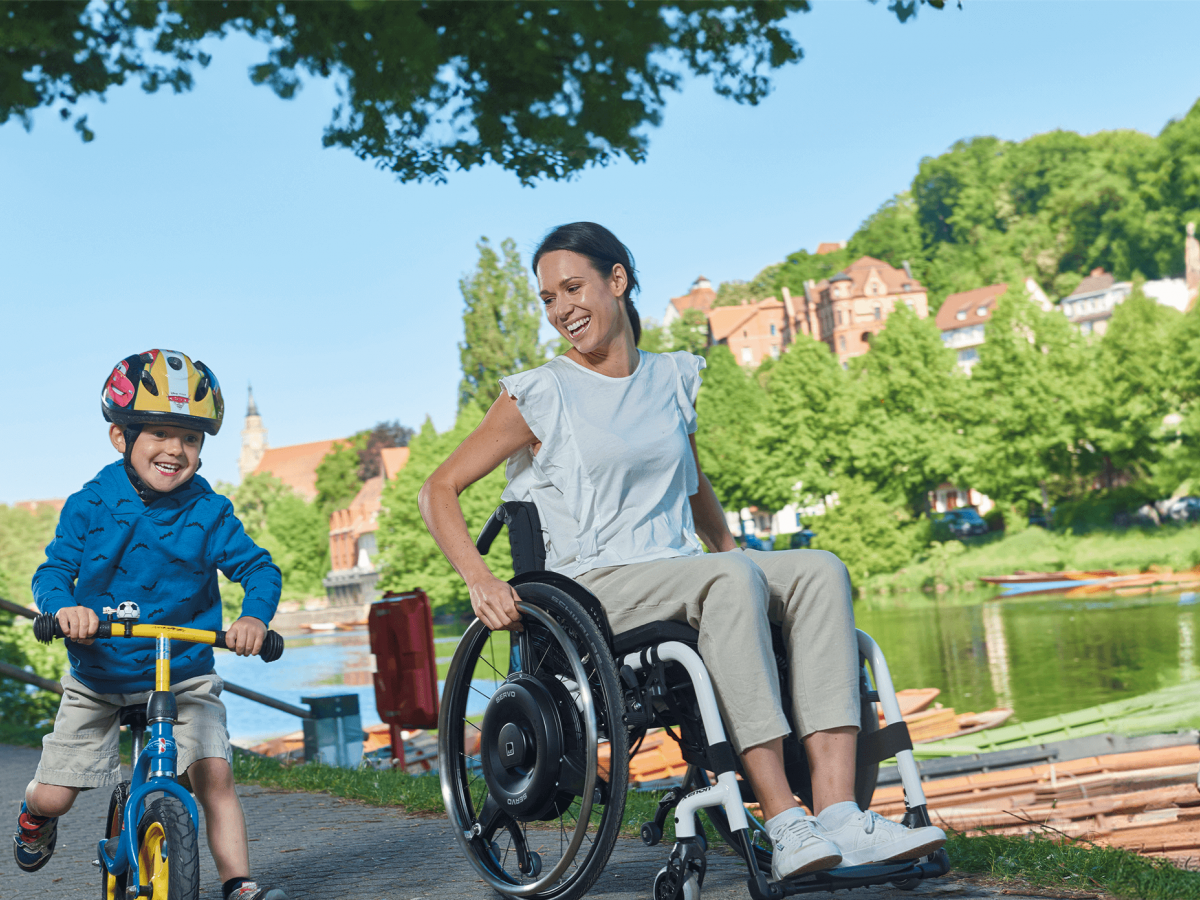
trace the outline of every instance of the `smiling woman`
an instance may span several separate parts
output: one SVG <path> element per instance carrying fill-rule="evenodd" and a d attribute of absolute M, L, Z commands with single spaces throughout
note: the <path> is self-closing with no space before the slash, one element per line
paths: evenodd
<path fill-rule="evenodd" d="M 772 868 L 776 880 L 847 863 L 857 865 L 926 855 L 941 846 L 945 834 L 931 826 L 908 829 L 858 808 L 854 801 L 855 755 L 860 718 L 858 663 L 849 580 L 843 563 L 826 551 L 743 552 L 738 548 L 696 452 L 696 399 L 705 360 L 685 351 L 661 355 L 638 350 L 639 322 L 630 297 L 637 283 L 631 254 L 610 231 L 594 223 L 581 222 L 555 228 L 532 257 L 548 321 L 571 345 L 566 353 L 539 367 L 500 379 L 504 390 L 480 424 L 430 477 L 419 493 L 420 512 L 438 545 L 467 585 L 474 612 L 489 629 L 522 629 L 517 592 L 491 572 L 467 531 L 458 495 L 507 459 L 505 501 L 533 502 L 541 522 L 547 569 L 577 580 L 597 597 L 615 634 L 667 619 L 686 622 L 697 631 L 701 656 L 774 845 Z M 812 774 L 815 821 L 799 809 L 784 772 L 783 740 L 792 729 L 783 711 L 769 622 L 781 623 L 788 649 L 794 716 Z"/>

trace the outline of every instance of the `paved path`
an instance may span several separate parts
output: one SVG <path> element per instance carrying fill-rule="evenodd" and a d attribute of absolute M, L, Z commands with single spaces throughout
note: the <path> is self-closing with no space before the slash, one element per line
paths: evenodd
<path fill-rule="evenodd" d="M 380 808 L 319 794 L 287 793 L 251 786 L 239 787 L 249 822 L 251 862 L 255 874 L 283 885 L 295 900 L 346 898 L 365 900 L 498 900 L 498 896 L 479 880 L 456 851 L 445 819 L 410 815 L 391 808 Z M 61 821 L 55 858 L 41 871 L 30 876 L 17 870 L 7 845 L 26 785 L 36 768 L 39 750 L 0 745 L 0 823 L 6 844 L 0 852 L 0 899 L 99 897 L 99 871 L 92 865 L 110 794 L 107 790 L 84 791 L 72 812 Z M 604 873 L 589 895 L 614 900 L 650 900 L 653 876 L 665 861 L 668 847 L 648 848 L 636 839 L 621 839 Z M 878 887 L 835 895 L 848 900 L 900 900 L 918 895 L 948 896 L 961 900 L 1000 899 L 1000 888 L 981 888 L 953 877 L 923 884 L 913 893 Z M 746 900 L 745 870 L 738 858 L 710 852 L 703 900 Z M 201 846 L 202 900 L 222 900 L 216 871 L 206 847 Z M 1021 895 L 1004 890 L 1008 898 Z"/>

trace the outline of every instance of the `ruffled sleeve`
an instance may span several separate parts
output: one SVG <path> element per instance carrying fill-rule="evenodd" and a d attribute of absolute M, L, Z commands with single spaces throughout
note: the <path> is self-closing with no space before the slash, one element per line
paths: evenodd
<path fill-rule="evenodd" d="M 676 393 L 679 409 L 688 435 L 693 434 L 697 428 L 697 418 L 695 408 L 695 403 L 701 383 L 700 371 L 706 367 L 706 361 L 702 358 L 686 351 L 677 351 L 667 354 L 672 360 L 679 374 Z"/>
<path fill-rule="evenodd" d="M 540 443 L 545 443 L 555 418 L 555 394 L 557 387 L 552 375 L 543 366 L 500 378 L 499 382 L 507 393 L 516 401 L 518 410 Z"/>

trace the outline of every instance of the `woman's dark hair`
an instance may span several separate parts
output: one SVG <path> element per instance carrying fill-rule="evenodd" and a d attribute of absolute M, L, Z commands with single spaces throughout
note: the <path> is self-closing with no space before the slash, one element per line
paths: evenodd
<path fill-rule="evenodd" d="M 541 258 L 550 252 L 565 250 L 587 257 L 597 271 L 605 278 L 610 277 L 616 264 L 621 264 L 627 274 L 627 286 L 622 298 L 632 329 L 636 346 L 640 338 L 641 331 L 640 318 L 632 300 L 632 293 L 639 288 L 632 255 L 628 249 L 612 232 L 600 225 L 589 222 L 576 222 L 554 228 L 541 242 L 533 256 L 532 265 L 535 275 Z"/>

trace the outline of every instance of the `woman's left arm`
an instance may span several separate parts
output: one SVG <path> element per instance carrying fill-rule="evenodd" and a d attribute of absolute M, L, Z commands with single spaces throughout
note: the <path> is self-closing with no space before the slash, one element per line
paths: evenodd
<path fill-rule="evenodd" d="M 736 549 L 737 544 L 729 528 L 721 505 L 709 481 L 700 466 L 695 437 L 692 433 L 689 439 L 696 466 L 699 483 L 698 491 L 689 497 L 694 521 L 698 535 L 711 552 L 723 552 Z"/>

